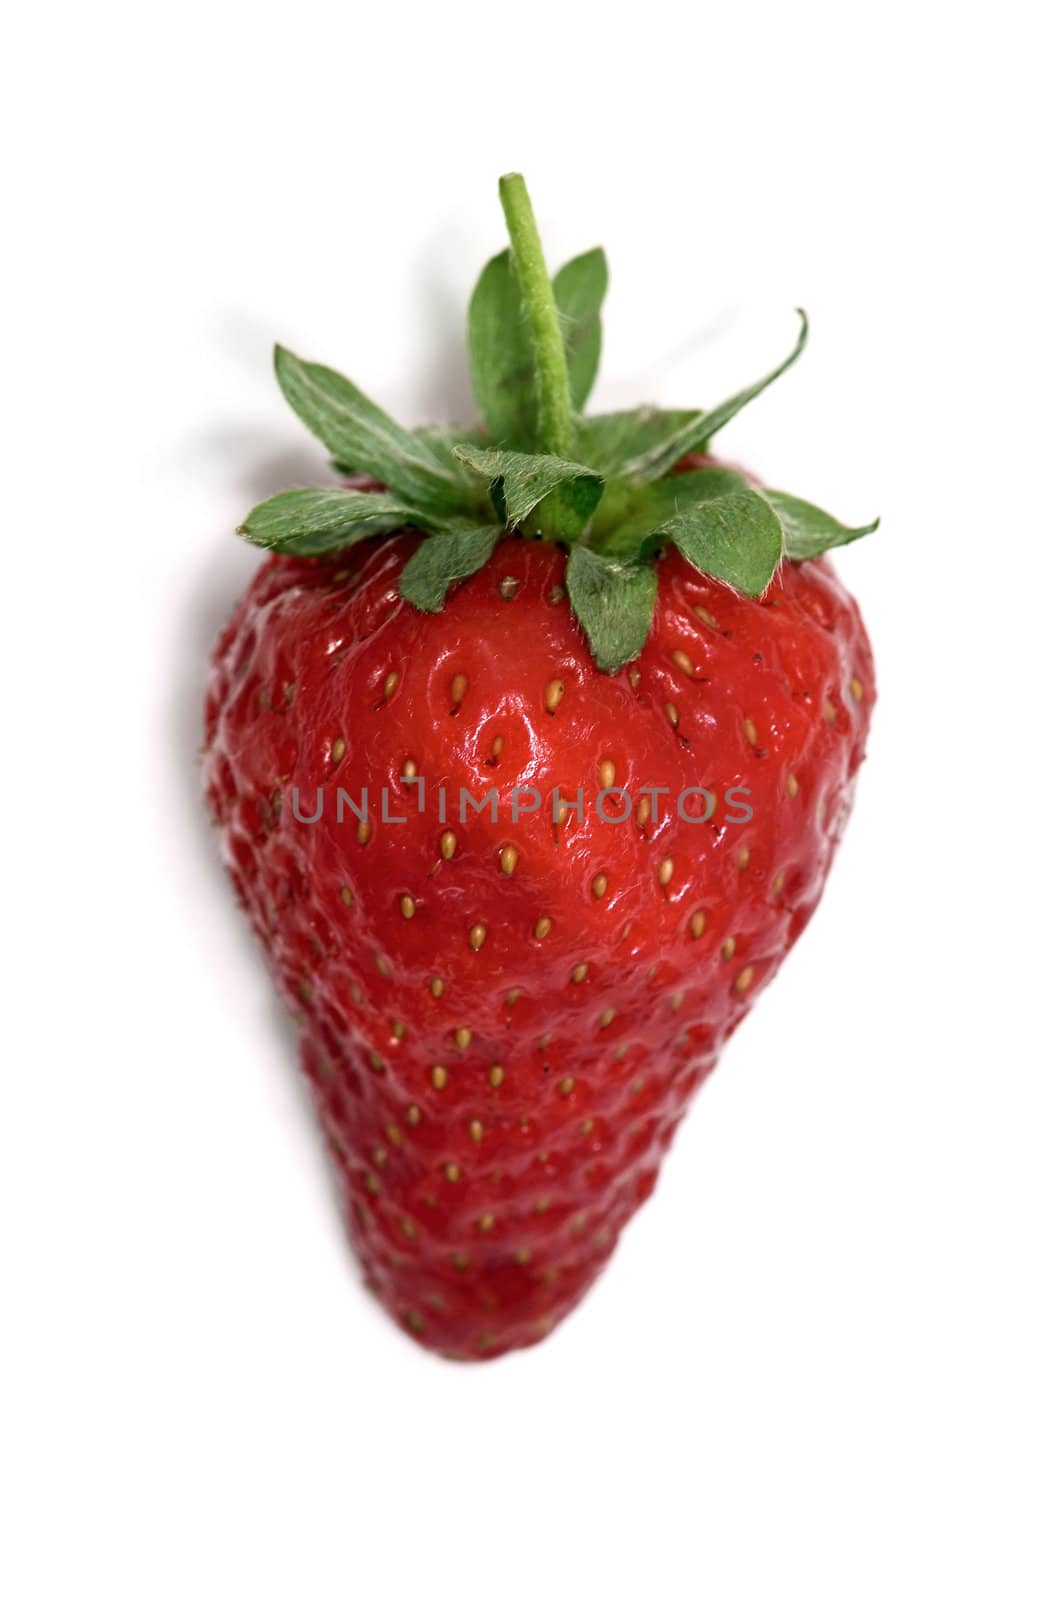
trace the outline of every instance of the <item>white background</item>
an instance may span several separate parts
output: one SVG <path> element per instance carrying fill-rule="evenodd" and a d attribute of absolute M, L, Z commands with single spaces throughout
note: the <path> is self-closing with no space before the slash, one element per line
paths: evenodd
<path fill-rule="evenodd" d="M 0 1588 L 12 1599 L 409 1596 L 912 1597 L 1035 1596 L 1036 1431 L 1034 925 L 1034 409 L 1033 92 L 1021 11 L 1006 4 L 686 6 L 349 8 L 296 5 L 27 6 L 6 49 L 7 239 L 3 651 L 8 996 L 0 1112 L 3 1257 Z M 882 530 L 838 561 L 864 608 L 877 653 L 881 698 L 855 816 L 818 917 L 696 1105 L 650 1204 L 584 1308 L 538 1350 L 475 1370 L 430 1359 L 398 1334 L 357 1284 L 285 1026 L 217 867 L 193 764 L 207 649 L 256 560 L 230 531 L 256 498 L 322 470 L 322 457 L 279 400 L 268 364 L 274 338 L 340 367 L 408 422 L 466 416 L 462 312 L 479 266 L 504 243 L 495 179 L 525 170 L 553 261 L 604 241 L 613 267 L 598 406 L 716 401 L 786 351 L 797 303 L 812 311 L 813 343 L 802 364 L 729 428 L 724 449 L 778 484 Z"/>

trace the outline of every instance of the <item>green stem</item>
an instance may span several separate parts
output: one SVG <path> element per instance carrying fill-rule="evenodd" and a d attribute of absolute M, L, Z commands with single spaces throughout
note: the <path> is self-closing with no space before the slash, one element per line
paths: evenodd
<path fill-rule="evenodd" d="M 574 429 L 565 349 L 555 298 L 525 181 L 519 173 L 500 178 L 499 191 L 511 242 L 513 260 L 533 346 L 538 420 L 538 447 L 541 452 L 570 459 L 574 448 Z"/>

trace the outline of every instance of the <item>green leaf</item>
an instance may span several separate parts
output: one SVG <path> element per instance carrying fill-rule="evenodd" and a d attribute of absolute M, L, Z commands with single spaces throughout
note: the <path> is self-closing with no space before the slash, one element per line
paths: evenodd
<path fill-rule="evenodd" d="M 879 524 L 878 518 L 869 524 L 854 528 L 844 525 L 818 508 L 802 500 L 778 491 L 763 490 L 764 496 L 777 514 L 783 530 L 785 555 L 796 561 L 811 559 L 832 548 L 850 543 L 875 531 Z"/>
<path fill-rule="evenodd" d="M 577 420 L 577 453 L 581 459 L 607 477 L 612 477 L 625 472 L 628 463 L 671 436 L 701 415 L 697 410 L 660 410 L 644 406 L 634 410 L 602 414 Z"/>
<path fill-rule="evenodd" d="M 275 349 L 275 370 L 282 393 L 307 427 L 321 440 L 337 461 L 369 474 L 414 503 L 432 510 L 455 510 L 465 499 L 466 487 L 460 475 L 425 441 L 404 429 L 366 397 L 348 379 L 326 367 L 305 361 L 279 346 Z"/>
<path fill-rule="evenodd" d="M 468 315 L 468 345 L 473 391 L 493 443 L 531 449 L 536 447 L 538 425 L 535 354 L 510 250 L 505 250 L 486 263 L 470 301 Z M 596 248 L 566 264 L 555 277 L 553 289 L 562 324 L 572 404 L 578 411 L 585 403 L 597 372 L 601 343 L 600 309 L 609 281 L 604 253 Z"/>
<path fill-rule="evenodd" d="M 783 554 L 782 528 L 778 517 L 765 498 L 744 485 L 737 489 L 710 494 L 708 485 L 701 499 L 688 501 L 678 513 L 654 528 L 650 537 L 655 541 L 670 540 L 695 567 L 752 597 L 764 593 Z M 688 477 L 707 477 L 706 472 Z"/>
<path fill-rule="evenodd" d="M 537 419 L 534 352 L 523 314 L 518 281 L 512 267 L 511 251 L 506 249 L 486 263 L 469 303 L 467 336 L 472 384 L 477 406 L 494 443 L 507 443 L 517 447 L 532 446 L 536 441 Z"/>
<path fill-rule="evenodd" d="M 400 594 L 418 609 L 427 612 L 442 611 L 449 586 L 472 575 L 486 564 L 501 533 L 499 527 L 472 527 L 432 536 L 424 540 L 405 566 L 400 581 Z"/>
<path fill-rule="evenodd" d="M 626 464 L 623 474 L 634 482 L 647 483 L 664 475 L 685 454 L 705 447 L 713 436 L 740 411 L 794 364 L 799 357 L 807 341 L 808 325 L 806 314 L 800 309 L 801 327 L 793 350 L 782 363 L 757 382 L 740 391 L 710 411 L 701 414 Z"/>
<path fill-rule="evenodd" d="M 654 565 L 624 562 L 603 556 L 585 546 L 577 545 L 570 552 L 567 565 L 566 583 L 573 609 L 588 639 L 590 649 L 599 668 L 611 674 L 639 655 L 644 646 L 652 622 L 657 590 L 657 575 Z"/>
<path fill-rule="evenodd" d="M 710 467 L 670 475 L 650 485 L 635 487 L 616 479 L 610 483 L 594 520 L 594 543 L 597 548 L 610 554 L 624 556 L 639 552 L 655 528 L 687 507 L 746 488 L 745 479 L 737 472 L 729 468 Z"/>
<path fill-rule="evenodd" d="M 562 327 L 573 410 L 582 411 L 593 386 L 601 353 L 601 309 L 608 285 L 608 270 L 604 251 L 596 247 L 565 264 L 553 279 L 553 291 Z"/>
<path fill-rule="evenodd" d="M 575 539 L 583 532 L 604 490 L 604 480 L 583 466 L 557 457 L 496 450 L 480 450 L 459 445 L 454 452 L 459 459 L 489 481 L 491 498 L 509 527 L 515 527 L 537 509 L 539 530 L 552 537 Z"/>
<path fill-rule="evenodd" d="M 314 556 L 345 548 L 373 535 L 409 524 L 430 525 L 428 517 L 387 494 L 367 493 L 344 489 L 303 489 L 285 490 L 254 508 L 238 531 L 248 542 L 268 550 L 300 556 Z"/>

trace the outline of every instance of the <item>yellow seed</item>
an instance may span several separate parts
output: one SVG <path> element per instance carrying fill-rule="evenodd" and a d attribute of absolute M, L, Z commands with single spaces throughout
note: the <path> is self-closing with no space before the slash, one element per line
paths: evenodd
<path fill-rule="evenodd" d="M 504 1070 L 502 1066 L 498 1064 L 489 1066 L 487 1074 L 489 1084 L 493 1088 L 499 1087 L 504 1078 Z"/>
<path fill-rule="evenodd" d="M 501 870 L 505 875 L 510 876 L 514 873 L 519 857 L 518 850 L 512 845 L 505 845 L 500 854 L 500 864 Z"/>
<path fill-rule="evenodd" d="M 468 685 L 468 680 L 466 675 L 458 673 L 454 676 L 451 683 L 450 692 L 450 696 L 454 705 L 459 705 L 465 695 Z"/>
<path fill-rule="evenodd" d="M 592 879 L 592 892 L 596 898 L 601 899 L 606 893 L 608 886 L 608 879 L 606 873 L 599 873 Z"/>
<path fill-rule="evenodd" d="M 385 1130 L 386 1136 L 390 1143 L 397 1147 L 401 1146 L 403 1142 L 403 1135 L 399 1127 L 395 1124 L 388 1124 Z"/>
<path fill-rule="evenodd" d="M 465 1027 L 461 1027 L 455 1031 L 455 1041 L 459 1049 L 463 1050 L 467 1049 L 471 1042 L 472 1038 L 471 1031 Z"/>
<path fill-rule="evenodd" d="M 455 1183 L 460 1180 L 460 1169 L 456 1163 L 452 1162 L 447 1162 L 444 1167 L 444 1175 L 448 1182 Z"/>
<path fill-rule="evenodd" d="M 416 1223 L 409 1217 L 403 1215 L 400 1219 L 400 1226 L 402 1231 L 407 1238 L 412 1239 L 416 1237 L 417 1231 Z"/>
<path fill-rule="evenodd" d="M 676 1013 L 681 1007 L 685 998 L 684 993 L 678 993 L 671 996 L 670 1001 L 671 1010 Z"/>
<path fill-rule="evenodd" d="M 392 671 L 386 675 L 383 686 L 384 696 L 387 699 L 391 697 L 398 685 L 400 680 L 400 673 L 397 671 Z"/>
<path fill-rule="evenodd" d="M 384 1167 L 388 1160 L 388 1154 L 384 1148 L 376 1147 L 372 1153 L 372 1158 L 376 1166 Z"/>
<path fill-rule="evenodd" d="M 488 1212 L 483 1214 L 479 1220 L 478 1226 L 481 1232 L 488 1232 L 492 1230 L 495 1224 L 495 1218 L 493 1214 Z"/>
<path fill-rule="evenodd" d="M 393 1037 L 399 1041 L 405 1037 L 406 1031 L 406 1027 L 402 1021 L 397 1020 L 392 1023 L 392 1031 Z"/>
<path fill-rule="evenodd" d="M 796 797 L 799 791 L 799 784 L 795 775 L 791 773 L 787 776 L 786 785 L 786 789 L 787 793 L 790 798 Z"/>
<path fill-rule="evenodd" d="M 836 722 L 837 716 L 836 707 L 830 699 L 826 697 L 823 702 L 823 714 L 826 721 L 832 723 Z"/>
<path fill-rule="evenodd" d="M 445 1068 L 441 1064 L 436 1064 L 431 1068 L 430 1077 L 433 1086 L 437 1091 L 441 1091 L 446 1087 L 448 1080 L 448 1074 Z"/>
<path fill-rule="evenodd" d="M 862 700 L 864 692 L 863 686 L 860 680 L 856 677 L 851 677 L 849 686 L 851 693 L 854 699 L 859 702 Z"/>
<path fill-rule="evenodd" d="M 593 1131 L 594 1125 L 593 1119 L 587 1118 L 581 1123 L 579 1131 L 581 1135 L 586 1137 Z"/>
<path fill-rule="evenodd" d="M 448 830 L 441 835 L 439 845 L 441 857 L 445 860 L 450 860 L 453 858 L 457 848 L 457 837 L 452 831 Z"/>
<path fill-rule="evenodd" d="M 482 1122 L 477 1119 L 473 1119 L 469 1125 L 469 1132 L 473 1142 L 479 1143 L 483 1139 L 484 1130 Z"/>
<path fill-rule="evenodd" d="M 567 1076 L 559 1082 L 559 1093 L 564 1097 L 569 1096 L 573 1091 L 575 1087 L 575 1081 L 573 1077 Z"/>
<path fill-rule="evenodd" d="M 409 1125 L 416 1126 L 421 1120 L 421 1113 L 419 1107 L 412 1103 L 408 1108 L 406 1114 L 406 1119 Z"/>
<path fill-rule="evenodd" d="M 556 605 L 560 604 L 565 598 L 565 588 L 561 585 L 553 585 L 549 595 L 549 603 Z"/>
<path fill-rule="evenodd" d="M 706 914 L 702 910 L 698 910 L 692 914 L 689 923 L 689 930 L 693 939 L 699 939 L 702 935 L 705 929 L 706 923 Z"/>
<path fill-rule="evenodd" d="M 674 861 L 670 858 L 665 858 L 660 864 L 658 871 L 658 876 L 661 886 L 667 887 L 673 879 L 674 871 Z"/>
<path fill-rule="evenodd" d="M 413 759 L 408 758 L 403 764 L 402 771 L 403 778 L 411 779 L 417 776 L 417 765 Z"/>
<path fill-rule="evenodd" d="M 527 1248 L 520 1248 L 515 1253 L 515 1262 L 520 1265 L 524 1265 L 528 1264 L 531 1258 L 531 1251 Z"/>
<path fill-rule="evenodd" d="M 351 999 L 354 1004 L 359 1005 L 363 1004 L 363 994 L 359 986 L 356 982 L 352 982 L 349 986 L 349 994 Z"/>
<path fill-rule="evenodd" d="M 365 1175 L 365 1187 L 370 1194 L 377 1195 L 381 1192 L 381 1185 L 376 1175 L 371 1173 Z"/>
<path fill-rule="evenodd" d="M 615 764 L 610 758 L 604 758 L 599 764 L 598 774 L 601 788 L 609 789 L 615 786 L 616 771 Z"/>
<path fill-rule="evenodd" d="M 499 735 L 494 738 L 491 745 L 491 755 L 495 760 L 499 758 L 503 747 L 503 738 Z"/>
<path fill-rule="evenodd" d="M 640 682 L 641 676 L 640 671 L 636 668 L 632 668 L 629 674 L 629 678 L 632 688 L 637 689 Z"/>
<path fill-rule="evenodd" d="M 608 1008 L 600 1015 L 599 1023 L 602 1028 L 609 1027 L 614 1020 L 617 1014 L 615 1008 Z"/>
<path fill-rule="evenodd" d="M 692 663 L 688 655 L 683 650 L 677 650 L 672 653 L 672 660 L 682 673 L 690 677 L 692 673 Z"/>
<path fill-rule="evenodd" d="M 554 713 L 560 704 L 564 693 L 564 685 L 561 679 L 554 679 L 549 682 L 545 691 L 545 704 L 548 711 Z"/>
<path fill-rule="evenodd" d="M 651 812 L 651 802 L 649 796 L 643 796 L 639 801 L 636 809 L 635 816 L 636 822 L 639 826 L 644 827 L 648 823 Z"/>
<path fill-rule="evenodd" d="M 451 1258 L 451 1263 L 453 1268 L 458 1271 L 465 1271 L 469 1264 L 468 1257 L 462 1253 L 454 1253 Z"/>
<path fill-rule="evenodd" d="M 534 1202 L 534 1211 L 539 1214 L 544 1214 L 550 1207 L 550 1198 L 543 1197 Z"/>
<path fill-rule="evenodd" d="M 729 936 L 724 941 L 721 947 L 721 954 L 723 959 L 727 961 L 734 955 L 736 947 L 736 942 L 734 937 Z"/>
<path fill-rule="evenodd" d="M 743 728 L 746 738 L 751 745 L 756 746 L 757 742 L 757 732 L 755 724 L 751 718 L 748 717 L 744 719 Z"/>
<path fill-rule="evenodd" d="M 519 586 L 519 579 L 513 576 L 506 576 L 501 581 L 499 585 L 499 591 L 503 599 L 510 600 L 514 597 L 518 590 Z"/>
<path fill-rule="evenodd" d="M 716 628 L 718 626 L 716 619 L 711 612 L 701 605 L 698 605 L 693 608 L 694 614 L 709 626 Z"/>
<path fill-rule="evenodd" d="M 485 941 L 487 934 L 487 929 L 485 924 L 477 923 L 469 930 L 469 942 L 471 947 L 474 952 L 478 952 L 482 947 Z"/>
<path fill-rule="evenodd" d="M 412 1332 L 421 1333 L 424 1329 L 424 1320 L 419 1313 L 413 1310 L 408 1310 L 405 1315 L 405 1321 L 407 1325 Z"/>
<path fill-rule="evenodd" d="M 381 976 L 386 977 L 390 975 L 390 968 L 388 960 L 382 955 L 376 956 L 374 964 L 377 971 Z"/>
<path fill-rule="evenodd" d="M 742 993 L 746 991 L 750 986 L 754 977 L 754 967 L 751 965 L 742 969 L 735 980 L 734 987 L 737 992 Z"/>
<path fill-rule="evenodd" d="M 444 981 L 439 977 L 434 977 L 430 980 L 429 989 L 435 999 L 441 997 L 444 991 Z"/>
<path fill-rule="evenodd" d="M 331 761 L 336 764 L 341 760 L 345 752 L 345 741 L 339 736 L 334 742 L 331 748 Z"/>
<path fill-rule="evenodd" d="M 672 702 L 666 702 L 664 706 L 665 715 L 672 726 L 677 727 L 679 720 L 679 713 L 677 708 Z"/>
<path fill-rule="evenodd" d="M 369 842 L 372 832 L 372 823 L 367 819 L 359 821 L 356 832 L 358 842 L 363 846 Z"/>
<path fill-rule="evenodd" d="M 539 940 L 544 938 L 551 930 L 553 924 L 551 919 L 546 916 L 541 916 L 536 922 L 534 928 L 534 937 Z"/>
<path fill-rule="evenodd" d="M 344 885 L 340 892 L 340 897 L 344 906 L 349 907 L 353 905 L 354 899 L 352 891 L 348 886 Z"/>
<path fill-rule="evenodd" d="M 570 976 L 573 983 L 578 984 L 583 982 L 586 978 L 589 971 L 589 967 L 587 963 L 580 963 L 573 967 Z"/>
<path fill-rule="evenodd" d="M 772 889 L 775 894 L 780 894 L 784 886 L 785 876 L 784 872 L 779 872 L 773 881 Z"/>
<path fill-rule="evenodd" d="M 412 896 L 405 894 L 400 898 L 400 908 L 402 916 L 409 921 L 414 917 L 416 909 L 416 903 Z"/>
<path fill-rule="evenodd" d="M 513 988 L 508 991 L 505 996 L 505 1004 L 510 1007 L 515 1005 L 520 995 L 521 991 L 517 988 Z"/>
<path fill-rule="evenodd" d="M 737 851 L 736 862 L 739 871 L 743 871 L 747 868 L 750 858 L 750 853 L 747 847 L 743 846 Z"/>

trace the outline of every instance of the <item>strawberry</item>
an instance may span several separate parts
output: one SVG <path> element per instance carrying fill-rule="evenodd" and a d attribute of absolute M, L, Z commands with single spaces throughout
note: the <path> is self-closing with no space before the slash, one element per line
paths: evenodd
<path fill-rule="evenodd" d="M 598 360 L 605 259 L 593 250 L 548 279 L 523 181 L 512 175 L 500 186 L 512 246 L 484 269 L 469 309 L 469 354 L 486 433 L 405 432 L 338 374 L 278 350 L 275 369 L 286 397 L 348 475 L 341 487 L 288 490 L 252 511 L 241 532 L 269 552 L 216 648 L 207 702 L 206 785 L 231 877 L 299 1027 L 301 1057 L 344 1188 L 351 1235 L 372 1289 L 408 1332 L 443 1355 L 485 1359 L 541 1339 L 582 1297 L 644 1199 L 690 1098 L 814 911 L 850 805 L 874 697 L 872 657 L 858 612 L 823 553 L 864 533 L 705 454 L 716 432 L 800 354 L 807 324 L 784 366 L 714 410 L 581 416 Z"/>

